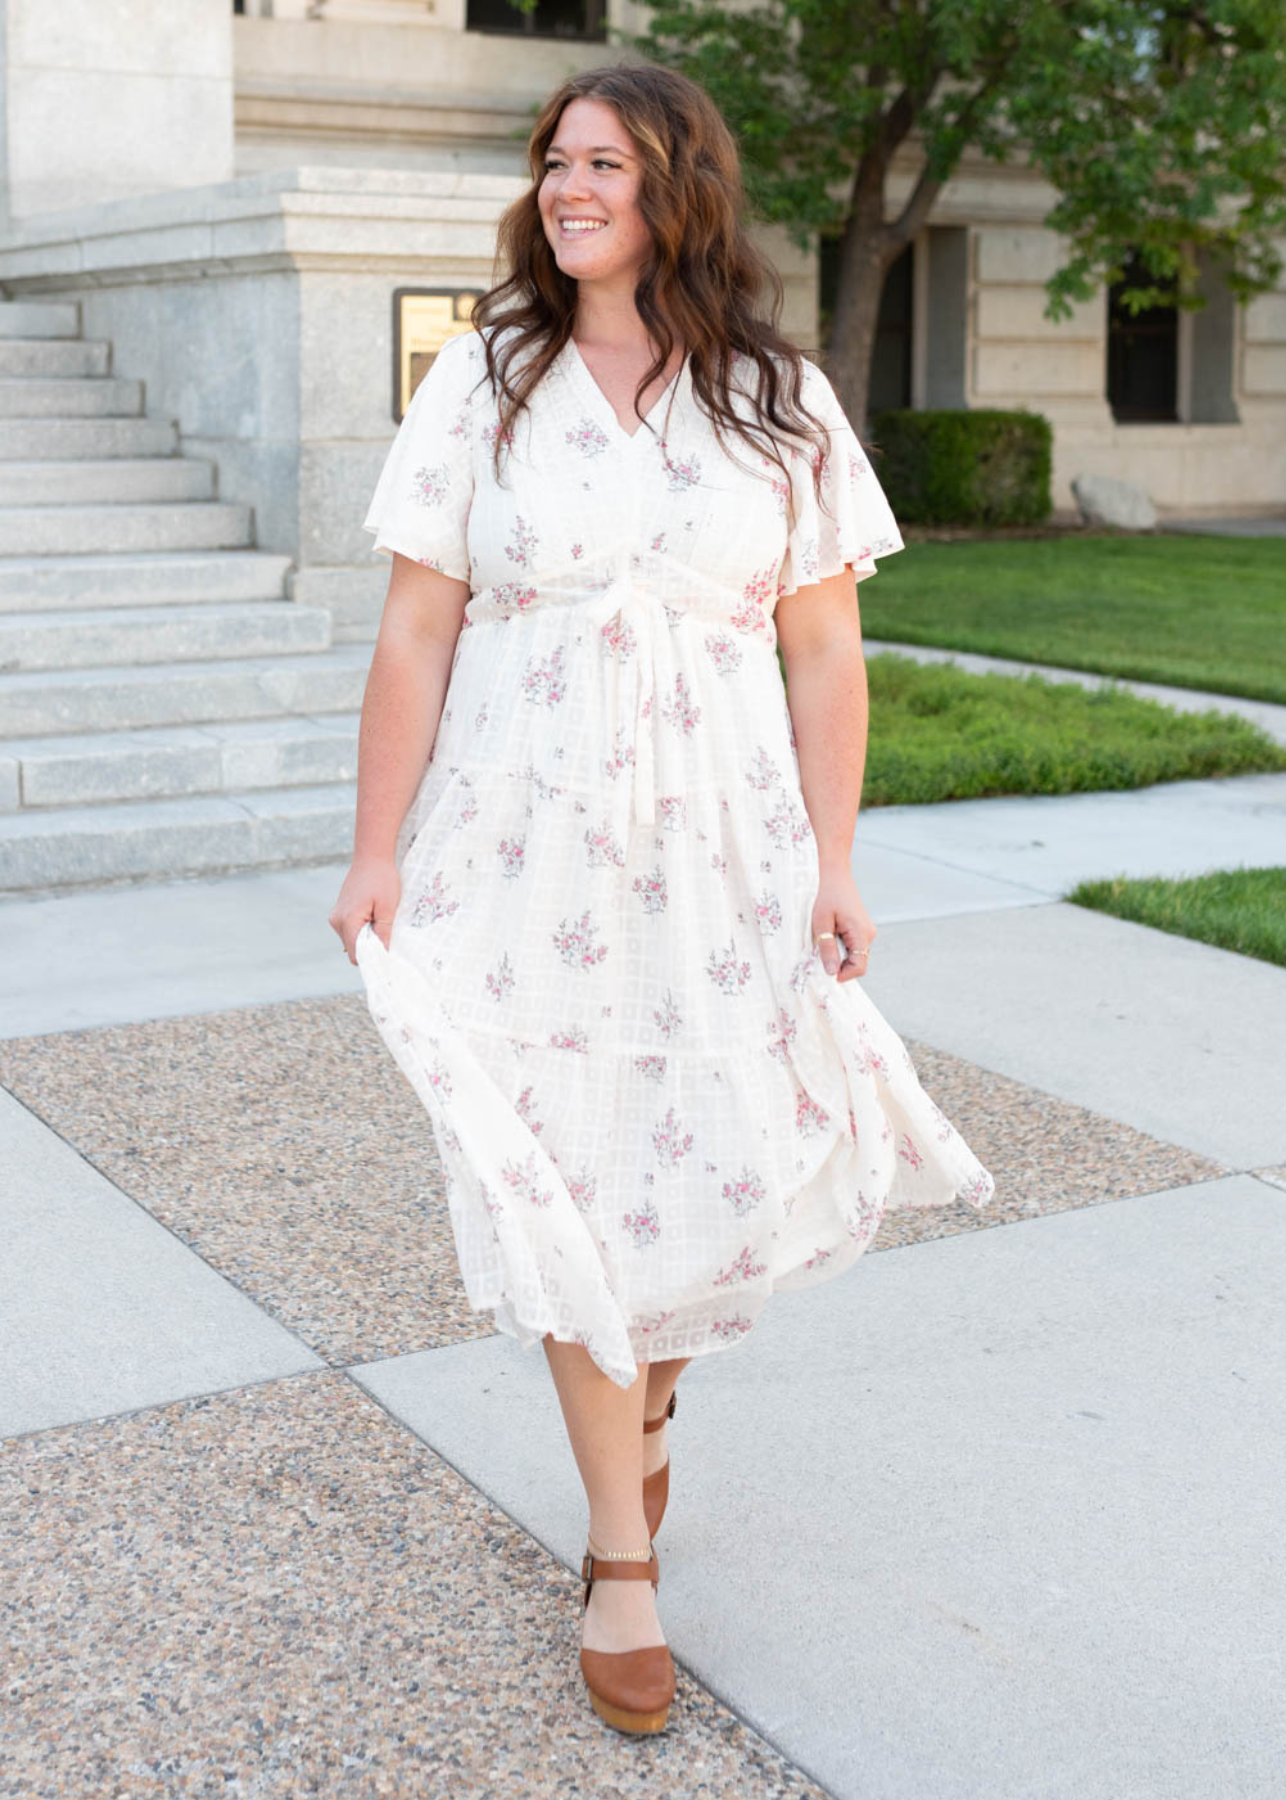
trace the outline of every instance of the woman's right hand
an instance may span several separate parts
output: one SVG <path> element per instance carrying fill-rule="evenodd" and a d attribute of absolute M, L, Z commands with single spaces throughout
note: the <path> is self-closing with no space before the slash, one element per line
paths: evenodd
<path fill-rule="evenodd" d="M 328 922 L 340 937 L 351 963 L 356 964 L 355 943 L 362 926 L 369 921 L 383 946 L 388 949 L 392 926 L 401 895 L 401 878 L 395 861 L 391 858 L 354 858 Z"/>

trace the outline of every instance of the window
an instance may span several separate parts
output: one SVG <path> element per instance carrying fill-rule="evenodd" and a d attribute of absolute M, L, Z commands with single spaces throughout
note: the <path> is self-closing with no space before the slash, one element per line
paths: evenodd
<path fill-rule="evenodd" d="M 1107 396 L 1114 418 L 1121 423 L 1173 422 L 1178 419 L 1178 369 L 1179 313 L 1177 306 L 1163 304 L 1132 313 L 1122 305 L 1120 296 L 1126 285 L 1163 287 L 1169 284 L 1151 276 L 1136 260 L 1130 261 L 1123 280 L 1108 289 L 1108 315 Z"/>
<path fill-rule="evenodd" d="M 474 31 L 597 41 L 606 41 L 606 0 L 539 0 L 531 13 L 520 12 L 506 0 L 467 0 L 466 28 Z"/>
<path fill-rule="evenodd" d="M 882 290 L 871 369 L 869 409 L 872 413 L 887 408 L 905 408 L 911 406 L 913 323 L 913 247 L 908 245 L 888 269 Z M 841 239 L 837 236 L 823 236 L 819 248 L 819 312 L 823 339 L 828 333 L 837 298 Z"/>

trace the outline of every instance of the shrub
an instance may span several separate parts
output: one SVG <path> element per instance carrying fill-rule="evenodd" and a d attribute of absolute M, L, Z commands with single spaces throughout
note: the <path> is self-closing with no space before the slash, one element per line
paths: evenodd
<path fill-rule="evenodd" d="M 1051 512 L 1052 427 L 1044 416 L 1024 410 L 983 409 L 939 411 L 891 410 L 876 414 L 871 424 L 878 475 L 897 518 L 908 523 L 940 525 L 1033 525 L 1046 520 Z"/>

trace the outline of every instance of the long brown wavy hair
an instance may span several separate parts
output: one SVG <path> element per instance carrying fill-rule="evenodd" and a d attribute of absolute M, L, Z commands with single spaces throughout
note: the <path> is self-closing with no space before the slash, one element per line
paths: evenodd
<path fill-rule="evenodd" d="M 572 334 L 578 283 L 559 268 L 537 203 L 547 153 L 565 106 L 581 97 L 609 103 L 633 141 L 642 165 L 637 204 L 651 232 L 652 248 L 634 290 L 636 308 L 659 352 L 635 393 L 636 414 L 641 394 L 665 369 L 677 341 L 687 349 L 692 389 L 726 452 L 729 432 L 776 463 L 789 487 L 789 473 L 776 440 L 779 434 L 801 438 L 814 444 L 813 475 L 820 498 L 820 465 L 830 442 L 825 427 L 801 402 L 804 357 L 778 329 L 784 292 L 778 271 L 750 240 L 744 221 L 745 197 L 735 138 L 710 96 L 688 76 L 661 65 L 637 61 L 594 67 L 568 78 L 548 99 L 533 126 L 527 148 L 533 186 L 500 217 L 493 278 L 508 270 L 475 304 L 471 316 L 484 342 L 488 377 L 500 403 L 494 469 L 500 479 L 500 458 L 514 421 Z M 729 395 L 738 353 L 754 365 L 753 420 L 745 421 L 735 410 Z"/>

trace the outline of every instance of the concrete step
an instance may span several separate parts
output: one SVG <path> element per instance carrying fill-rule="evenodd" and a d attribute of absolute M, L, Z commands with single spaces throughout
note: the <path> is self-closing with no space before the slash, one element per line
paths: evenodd
<path fill-rule="evenodd" d="M 80 333 L 79 309 L 75 303 L 3 302 L 0 306 L 0 338 L 78 338 Z"/>
<path fill-rule="evenodd" d="M 142 383 L 138 380 L 115 377 L 82 379 L 60 378 L 0 377 L 0 417 L 23 418 L 44 417 L 61 419 L 110 416 L 136 416 L 142 413 Z"/>
<path fill-rule="evenodd" d="M 119 803 L 83 808 L 26 811 L 0 816 L 0 893 L 18 893 L 126 881 L 285 866 L 340 858 L 351 853 L 356 789 L 352 783 L 272 789 L 221 796 Z"/>
<path fill-rule="evenodd" d="M 75 504 L 170 503 L 214 498 L 214 465 L 206 460 L 160 456 L 136 459 L 48 460 L 0 462 L 0 507 Z"/>
<path fill-rule="evenodd" d="M 147 418 L 67 418 L 39 417 L 0 419 L 0 460 L 45 460 L 158 457 L 170 457 L 178 451 L 178 431 L 173 421 Z"/>
<path fill-rule="evenodd" d="M 0 676 L 0 739 L 130 730 L 146 727 L 352 712 L 360 708 L 372 652 L 368 645 L 345 645 L 307 655 L 268 657 L 136 667 L 121 666 Z"/>
<path fill-rule="evenodd" d="M 102 377 L 110 373 L 111 345 L 104 341 L 39 338 L 25 339 L 0 337 L 0 376 L 31 377 Z"/>
<path fill-rule="evenodd" d="M 100 609 L 70 612 L 7 613 L 0 616 L 0 673 L 11 674 L 50 670 L 217 660 L 322 651 L 330 646 L 330 617 L 324 608 L 307 608 L 285 600 L 217 605 Z"/>
<path fill-rule="evenodd" d="M 231 549 L 251 544 L 251 513 L 247 506 L 216 502 L 193 503 L 20 507 L 0 507 L 0 557 L 197 549 Z"/>
<path fill-rule="evenodd" d="M 291 558 L 252 550 L 234 550 L 15 558 L 0 559 L 0 615 L 11 612 L 80 611 L 88 608 L 212 604 L 281 599 Z"/>
<path fill-rule="evenodd" d="M 359 713 L 346 713 L 319 717 L 237 721 L 186 727 L 158 727 L 140 731 L 9 740 L 0 744 L 0 811 L 223 793 L 230 791 L 333 784 L 356 780 Z"/>

